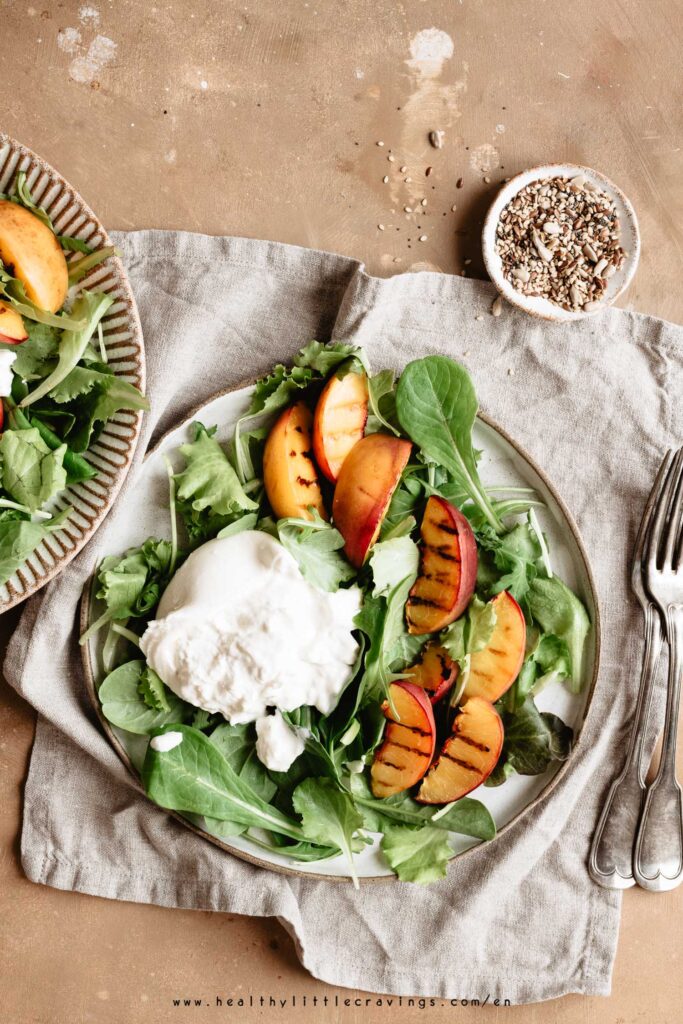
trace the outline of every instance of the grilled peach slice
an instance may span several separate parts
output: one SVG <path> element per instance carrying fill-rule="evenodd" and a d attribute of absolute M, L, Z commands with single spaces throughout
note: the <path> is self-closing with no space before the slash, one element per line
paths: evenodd
<path fill-rule="evenodd" d="M 341 379 L 335 375 L 327 382 L 316 404 L 313 427 L 313 451 L 320 470 L 333 484 L 337 480 L 342 464 L 353 447 L 363 436 L 368 413 L 368 392 L 367 379 L 364 373 L 347 372 Z"/>
<path fill-rule="evenodd" d="M 491 703 L 480 697 L 470 697 L 454 720 L 452 734 L 446 740 L 439 756 L 425 777 L 416 798 L 419 802 L 429 804 L 445 804 L 459 799 L 484 782 L 496 766 L 503 744 L 504 732 L 501 718 Z"/>
<path fill-rule="evenodd" d="M 10 304 L 0 300 L 0 343 L 13 344 L 19 344 L 27 339 L 28 335 L 21 315 L 14 310 Z"/>
<path fill-rule="evenodd" d="M 444 647 L 436 644 L 428 644 L 423 650 L 419 661 L 404 672 L 409 682 L 419 686 L 426 691 L 432 704 L 436 703 L 448 692 L 455 681 L 458 673 L 458 667 Z"/>
<path fill-rule="evenodd" d="M 420 572 L 406 603 L 406 619 L 409 633 L 420 635 L 439 631 L 451 623 L 463 613 L 469 603 L 475 588 L 478 564 L 476 541 L 471 526 L 463 514 L 443 498 L 432 496 L 427 503 L 421 526 Z"/>
<path fill-rule="evenodd" d="M 64 303 L 68 288 L 68 273 L 67 264 L 59 242 L 53 232 L 30 211 L 9 200 L 0 200 L 0 258 L 8 270 L 23 283 L 27 297 L 39 307 L 53 313 L 57 312 Z"/>
<path fill-rule="evenodd" d="M 382 709 L 388 720 L 383 742 L 376 754 L 371 770 L 371 781 L 373 796 L 381 798 L 388 797 L 405 790 L 416 784 L 424 775 L 431 763 L 435 748 L 436 728 L 431 704 L 424 690 L 411 683 L 398 682 L 390 684 L 390 693 L 395 715 L 388 701 L 383 704 Z"/>
<path fill-rule="evenodd" d="M 355 444 L 344 461 L 335 488 L 333 503 L 333 519 L 335 525 L 344 538 L 346 556 L 353 565 L 358 567 L 362 565 L 378 535 L 393 493 L 409 458 L 412 446 L 409 441 L 380 433 L 375 433 L 364 437 Z"/>
<path fill-rule="evenodd" d="M 265 490 L 274 514 L 278 518 L 290 517 L 313 518 L 308 508 L 313 507 L 323 519 L 327 519 L 316 469 L 312 459 L 311 444 L 312 414 L 304 402 L 298 402 L 281 414 L 270 431 L 264 448 L 263 469 Z"/>
<path fill-rule="evenodd" d="M 509 689 L 519 673 L 524 659 L 526 642 L 526 626 L 523 613 L 517 602 L 506 590 L 494 597 L 493 602 L 496 612 L 496 622 L 489 644 L 482 650 L 471 655 L 470 672 L 463 694 L 464 697 L 482 697 L 489 701 L 494 702 Z"/>

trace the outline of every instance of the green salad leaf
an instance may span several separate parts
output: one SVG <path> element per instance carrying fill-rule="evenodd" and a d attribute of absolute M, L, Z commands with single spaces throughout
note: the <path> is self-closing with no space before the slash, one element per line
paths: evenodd
<path fill-rule="evenodd" d="M 286 549 L 296 560 L 305 579 L 320 590 L 331 592 L 338 590 L 340 585 L 354 577 L 356 572 L 342 554 L 344 541 L 340 533 L 332 526 L 316 514 L 313 520 L 307 520 L 295 518 L 285 518 L 277 521 L 277 533 L 280 541 Z"/>
<path fill-rule="evenodd" d="M 410 576 L 414 580 L 417 576 L 419 564 L 419 550 L 417 545 L 407 534 L 376 543 L 371 550 L 369 561 L 374 581 L 373 596 L 379 596 L 388 593 L 403 580 Z"/>
<path fill-rule="evenodd" d="M 177 723 L 185 721 L 191 716 L 193 709 L 167 689 L 164 695 L 166 709 L 151 708 L 140 689 L 145 678 L 149 679 L 146 663 L 141 659 L 135 659 L 120 666 L 107 675 L 100 686 L 98 693 L 103 713 L 109 722 L 118 727 L 135 734 L 148 735 L 168 723 Z"/>
<path fill-rule="evenodd" d="M 186 462 L 186 468 L 175 476 L 178 500 L 190 502 L 195 511 L 201 512 L 208 509 L 217 516 L 226 516 L 255 509 L 259 506 L 244 491 L 235 471 L 217 440 L 201 423 L 194 423 L 194 441 L 180 446 L 180 451 Z"/>
<path fill-rule="evenodd" d="M 502 529 L 502 525 L 479 478 L 475 455 L 472 445 L 472 430 L 478 407 L 478 403 L 472 382 L 465 368 L 444 356 L 429 356 L 409 363 L 405 368 L 399 380 L 396 397 L 397 414 L 400 424 L 412 441 L 418 445 L 426 458 L 444 467 L 480 510 L 497 533 Z"/>
<path fill-rule="evenodd" d="M 367 369 L 367 360 L 364 352 L 360 347 L 345 343 L 338 342 L 326 344 L 313 340 L 300 350 L 294 361 L 295 367 L 309 369 L 321 377 L 326 377 L 333 371 L 343 370 L 349 372 L 359 369 Z"/>
<path fill-rule="evenodd" d="M 567 684 L 573 693 L 580 692 L 583 679 L 583 660 L 586 638 L 590 629 L 590 619 L 582 602 L 556 575 L 551 578 L 537 578 L 531 583 L 528 596 L 528 601 L 532 616 L 545 632 L 553 634 L 565 642 L 571 662 L 571 673 Z"/>
<path fill-rule="evenodd" d="M 366 428 L 366 434 L 386 430 L 397 435 L 401 435 L 396 423 L 395 375 L 392 370 L 386 369 L 368 378 L 369 413 Z"/>
<path fill-rule="evenodd" d="M 2 468 L 2 487 L 15 500 L 35 511 L 66 486 L 66 471 L 62 465 L 67 445 L 61 445 L 54 451 L 45 443 L 38 430 L 32 427 L 27 429 L 5 430 L 0 440 L 0 456 Z"/>
<path fill-rule="evenodd" d="M 243 780 L 248 785 L 265 801 L 269 802 L 273 799 L 278 787 L 256 755 L 256 736 L 253 724 L 233 725 L 223 722 L 214 729 L 209 738 Z"/>
<path fill-rule="evenodd" d="M 457 704 L 469 678 L 472 654 L 484 649 L 490 642 L 496 622 L 496 611 L 492 601 L 484 602 L 475 595 L 470 602 L 465 616 L 458 619 L 440 634 L 439 643 L 446 648 L 452 659 L 460 666 L 457 683 L 450 695 L 451 707 Z"/>
<path fill-rule="evenodd" d="M 172 729 L 182 734 L 182 742 L 170 750 L 158 752 L 149 745 L 142 770 L 142 779 L 148 796 L 162 807 L 201 815 L 250 827 L 260 827 L 301 841 L 307 838 L 296 821 L 262 799 L 234 770 L 215 744 L 201 732 L 186 725 L 173 724 Z"/>
<path fill-rule="evenodd" d="M 58 353 L 60 332 L 54 327 L 28 320 L 24 323 L 29 337 L 19 345 L 11 345 L 1 344 L 0 348 L 11 351 L 16 357 L 12 367 L 15 374 L 24 380 L 29 381 L 46 376 L 55 365 Z"/>
<path fill-rule="evenodd" d="M 57 364 L 48 376 L 20 403 L 23 408 L 34 403 L 48 394 L 63 381 L 79 362 L 99 323 L 114 301 L 113 296 L 105 293 L 93 293 L 83 290 L 73 304 L 72 317 L 81 318 L 85 321 L 85 326 L 79 330 L 63 330 L 60 338 Z"/>
<path fill-rule="evenodd" d="M 25 518 L 17 518 L 6 513 L 0 517 L 0 585 L 6 583 L 37 547 L 53 532 L 62 526 L 65 515 L 47 521 L 31 521 Z"/>
<path fill-rule="evenodd" d="M 416 829 L 406 825 L 390 825 L 385 828 L 381 842 L 381 849 L 389 865 L 396 873 L 400 881 L 421 884 L 427 884 L 445 877 L 449 860 L 453 857 L 453 851 L 449 843 L 447 834 L 442 829 L 427 827 Z"/>
<path fill-rule="evenodd" d="M 158 675 L 150 666 L 146 665 L 141 674 L 138 686 L 138 692 L 148 707 L 155 711 L 167 712 L 171 711 L 171 706 L 168 699 L 168 692 L 163 682 Z"/>
<path fill-rule="evenodd" d="M 505 735 L 503 749 L 495 774 L 490 783 L 494 785 L 503 781 L 513 773 L 532 776 L 544 773 L 554 762 L 566 760 L 571 752 L 574 732 L 559 717 L 547 712 L 540 712 L 530 695 L 513 714 L 502 712 Z"/>
<path fill-rule="evenodd" d="M 352 844 L 354 835 L 363 825 L 362 816 L 356 809 L 350 796 L 339 789 L 330 778 L 308 778 L 295 789 L 293 796 L 294 808 L 302 819 L 302 827 L 306 838 L 324 846 L 336 846 L 345 854 L 354 884 L 358 889 L 358 880 L 354 866 Z"/>

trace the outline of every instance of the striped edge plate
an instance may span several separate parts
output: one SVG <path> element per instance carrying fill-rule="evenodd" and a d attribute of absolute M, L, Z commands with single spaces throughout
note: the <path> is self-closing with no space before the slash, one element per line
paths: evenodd
<path fill-rule="evenodd" d="M 84 455 L 98 472 L 92 480 L 70 486 L 45 506 L 54 514 L 70 506 L 72 511 L 63 528 L 44 540 L 0 590 L 0 614 L 35 593 L 62 570 L 88 542 L 108 513 L 130 467 L 141 430 L 142 412 L 121 411 L 107 421 L 98 439 Z M 104 227 L 79 195 L 56 170 L 27 148 L 0 131 L 0 193 L 8 191 L 19 171 L 25 171 L 33 199 L 47 211 L 58 233 L 75 236 L 96 249 L 111 244 Z M 145 363 L 142 331 L 135 301 L 120 258 L 111 257 L 97 267 L 80 283 L 81 287 L 103 291 L 114 296 L 115 300 L 102 321 L 104 342 L 109 364 L 116 375 L 145 391 Z"/>

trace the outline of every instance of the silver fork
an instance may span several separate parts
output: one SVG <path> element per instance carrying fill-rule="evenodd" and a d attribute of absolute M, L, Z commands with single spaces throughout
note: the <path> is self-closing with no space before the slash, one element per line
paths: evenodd
<path fill-rule="evenodd" d="M 666 711 L 660 765 L 655 779 L 647 792 L 637 833 L 633 861 L 634 876 L 639 885 L 651 891 L 663 891 L 673 889 L 683 881 L 683 806 L 681 790 L 676 778 L 676 745 L 683 662 L 683 448 L 678 451 L 667 475 L 664 491 L 653 522 L 647 547 L 645 569 L 645 586 L 662 613 L 669 647 L 669 668 Z"/>
<path fill-rule="evenodd" d="M 642 753 L 651 701 L 655 674 L 661 651 L 662 641 L 661 619 L 658 611 L 643 587 L 643 558 L 648 535 L 673 457 L 672 452 L 667 452 L 657 476 L 644 511 L 636 539 L 632 565 L 631 582 L 632 588 L 642 607 L 645 619 L 645 643 L 639 692 L 630 734 L 625 766 L 610 787 L 593 839 L 589 859 L 589 872 L 594 881 L 608 889 L 625 889 L 635 884 L 632 866 L 633 860 L 633 846 L 641 810 L 645 785 L 642 767 Z"/>

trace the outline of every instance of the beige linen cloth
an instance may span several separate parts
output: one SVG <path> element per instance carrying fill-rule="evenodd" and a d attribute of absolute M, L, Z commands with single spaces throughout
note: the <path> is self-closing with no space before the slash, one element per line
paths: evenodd
<path fill-rule="evenodd" d="M 11 683 L 40 713 L 26 789 L 21 849 L 24 871 L 35 882 L 116 899 L 279 918 L 294 938 L 301 961 L 312 974 L 332 984 L 386 993 L 531 1002 L 571 993 L 608 994 L 618 932 L 620 896 L 593 885 L 584 866 L 600 803 L 623 758 L 625 727 L 636 696 L 642 633 L 640 611 L 629 593 L 627 565 L 641 511 L 665 447 L 683 443 L 683 329 L 618 309 L 567 327 L 536 321 L 506 307 L 497 320 L 489 312 L 494 290 L 488 284 L 426 272 L 375 280 L 351 259 L 267 242 L 160 232 L 142 232 L 117 236 L 137 299 L 145 333 L 150 411 L 129 484 L 148 446 L 213 393 L 265 373 L 277 360 L 286 362 L 311 338 L 353 341 L 366 346 L 374 366 L 400 368 L 411 358 L 438 351 L 462 359 L 472 372 L 482 408 L 505 427 L 547 471 L 579 524 L 597 580 L 603 621 L 601 672 L 588 721 L 569 770 L 548 798 L 491 846 L 483 846 L 450 868 L 446 879 L 425 889 L 400 883 L 363 886 L 358 893 L 349 885 L 281 875 L 243 863 L 198 837 L 141 796 L 106 740 L 86 696 L 76 635 L 77 606 L 85 578 L 109 548 L 110 526 L 127 499 L 127 486 L 94 540 L 55 582 L 29 602 L 10 646 L 4 670 Z"/>

